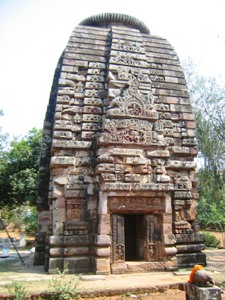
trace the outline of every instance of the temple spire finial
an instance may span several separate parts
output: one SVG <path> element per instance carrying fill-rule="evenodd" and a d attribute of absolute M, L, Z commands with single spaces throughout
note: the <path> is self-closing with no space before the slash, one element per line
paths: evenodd
<path fill-rule="evenodd" d="M 132 16 L 126 15 L 127 14 L 115 13 L 101 13 L 103 14 L 99 14 L 91 16 L 82 21 L 79 25 L 93 26 L 106 27 L 111 24 L 121 24 L 128 27 L 133 28 L 140 30 L 141 33 L 144 33 L 149 34 L 150 32 L 148 28 L 143 22 Z"/>

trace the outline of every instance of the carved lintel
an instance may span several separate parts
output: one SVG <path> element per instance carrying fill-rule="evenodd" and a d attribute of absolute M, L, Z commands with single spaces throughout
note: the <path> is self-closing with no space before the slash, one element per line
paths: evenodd
<path fill-rule="evenodd" d="M 162 201 L 161 199 L 157 199 L 144 197 L 109 197 L 109 209 L 112 211 L 135 211 L 139 210 L 143 211 L 144 210 L 149 211 L 162 210 Z"/>

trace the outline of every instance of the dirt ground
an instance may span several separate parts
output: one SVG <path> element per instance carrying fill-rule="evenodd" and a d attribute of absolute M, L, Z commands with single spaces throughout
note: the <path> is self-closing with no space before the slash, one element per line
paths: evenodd
<path fill-rule="evenodd" d="M 118 281 L 118 275 L 109 280 L 107 276 L 105 280 L 86 283 L 81 281 L 81 290 L 85 290 L 87 287 L 92 286 L 89 290 L 89 296 L 84 298 L 79 298 L 82 300 L 89 300 L 93 299 L 102 300 L 129 300 L 133 299 L 148 300 L 185 300 L 186 298 L 185 291 L 179 289 L 179 285 L 174 284 L 173 288 L 153 289 L 153 292 L 145 291 L 138 293 L 134 289 L 128 287 L 139 287 L 146 281 L 146 286 L 163 285 L 168 286 L 168 278 L 161 276 L 158 273 L 150 275 L 148 279 L 145 274 L 140 274 L 137 276 L 133 275 L 121 276 Z M 32 256 L 28 251 L 21 254 L 24 260 L 25 264 L 22 265 L 16 254 L 10 254 L 10 258 L 4 259 L 0 258 L 0 300 L 3 299 L 1 295 L 5 294 L 6 290 L 5 286 L 16 280 L 22 282 L 29 294 L 46 291 L 47 289 L 49 292 L 49 283 L 54 275 L 49 275 L 44 272 L 43 267 L 32 267 Z M 225 249 L 220 250 L 212 250 L 206 251 L 208 265 L 207 270 L 211 272 L 216 279 L 216 282 L 225 282 Z M 113 290 L 117 289 L 119 292 L 114 296 L 108 296 L 96 297 L 99 288 L 105 290 L 109 289 Z M 174 280 L 182 282 L 187 282 L 189 276 L 187 271 L 183 276 L 178 276 L 178 279 L 169 278 L 170 282 Z M 11 237 L 19 238 L 18 234 L 10 233 Z M 123 283 L 128 286 L 126 290 L 120 287 L 123 287 Z M 225 294 L 222 294 L 222 299 L 225 299 Z M 25 265 L 30 264 L 29 268 Z"/>
<path fill-rule="evenodd" d="M 107 297 L 100 297 L 96 299 L 99 300 L 127 300 L 131 299 L 148 300 L 186 300 L 185 291 L 177 290 L 178 289 L 172 290 L 170 289 L 164 292 L 156 292 L 149 294 L 148 293 L 142 294 L 132 294 L 132 293 L 128 295 L 129 294 L 123 294 L 119 296 Z M 84 298 L 84 300 L 93 300 L 93 298 Z M 79 299 L 82 300 L 82 298 Z"/>

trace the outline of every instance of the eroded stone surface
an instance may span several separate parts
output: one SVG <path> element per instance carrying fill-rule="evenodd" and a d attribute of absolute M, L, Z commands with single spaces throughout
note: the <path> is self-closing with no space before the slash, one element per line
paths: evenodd
<path fill-rule="evenodd" d="M 196 285 L 188 283 L 187 282 L 186 289 L 186 299 L 189 300 L 193 300 L 197 299 L 202 300 L 209 300 L 213 299 L 217 300 L 221 300 L 221 290 L 220 288 L 216 286 L 210 287 L 200 287 Z"/>

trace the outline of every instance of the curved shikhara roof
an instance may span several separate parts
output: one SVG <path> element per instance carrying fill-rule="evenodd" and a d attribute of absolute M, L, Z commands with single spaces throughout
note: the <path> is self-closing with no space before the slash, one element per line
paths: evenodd
<path fill-rule="evenodd" d="M 116 24 L 114 23 L 119 24 L 138 29 L 142 33 L 144 33 L 149 34 L 150 32 L 147 26 L 141 21 L 134 17 L 125 14 L 115 13 L 102 13 L 104 14 L 100 14 L 92 16 L 91 16 L 82 21 L 79 25 L 94 26 L 105 26 L 111 23 Z"/>

